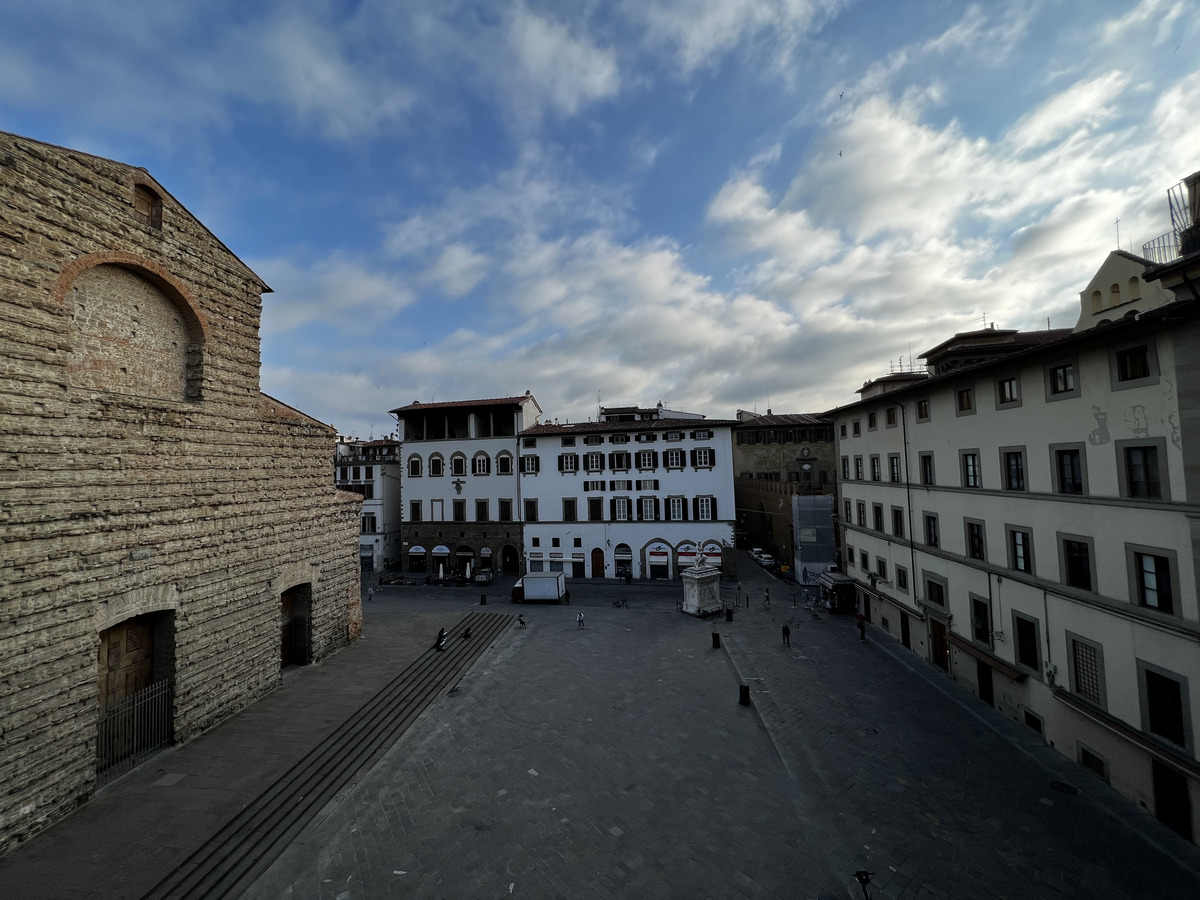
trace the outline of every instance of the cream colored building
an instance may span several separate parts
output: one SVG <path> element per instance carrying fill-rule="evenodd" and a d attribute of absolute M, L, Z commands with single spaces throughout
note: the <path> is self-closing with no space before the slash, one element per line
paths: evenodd
<path fill-rule="evenodd" d="M 1080 323 L 1073 329 L 1023 333 L 992 329 L 957 335 L 925 354 L 927 372 L 885 377 L 862 387 L 858 401 L 831 412 L 838 441 L 840 553 L 844 571 L 855 580 L 859 606 L 872 623 L 1001 711 L 1042 734 L 1046 741 L 1146 808 L 1190 841 L 1199 833 L 1200 769 L 1195 748 L 1200 715 L 1200 614 L 1196 591 L 1200 511 L 1200 295 L 1200 258 L 1177 233 L 1176 257 L 1147 269 L 1147 260 L 1119 251 L 1111 254 L 1081 295 Z"/>

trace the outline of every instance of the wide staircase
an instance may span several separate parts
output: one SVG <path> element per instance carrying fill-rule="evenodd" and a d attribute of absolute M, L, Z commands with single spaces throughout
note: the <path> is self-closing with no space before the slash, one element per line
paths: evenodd
<path fill-rule="evenodd" d="M 510 627 L 516 616 L 474 611 L 449 630 L 444 652 L 431 648 L 352 715 L 309 754 L 279 778 L 149 892 L 142 900 L 167 900 L 173 898 L 226 898 L 240 896 L 269 866 L 310 821 L 341 790 L 376 763 L 432 703 L 453 688 L 475 661 Z M 462 637 L 469 630 L 471 638 Z"/>

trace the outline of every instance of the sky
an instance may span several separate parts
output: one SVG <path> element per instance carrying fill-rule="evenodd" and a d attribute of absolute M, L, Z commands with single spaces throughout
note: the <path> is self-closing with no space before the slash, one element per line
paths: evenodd
<path fill-rule="evenodd" d="M 411 403 L 534 394 L 547 420 L 586 421 L 600 406 L 656 405 L 731 419 L 737 410 L 817 413 L 855 400 L 864 381 L 910 365 L 952 333 L 984 327 L 1031 329 L 1074 326 L 1081 291 L 1112 249 L 1132 250 L 1170 229 L 1166 190 L 1200 167 L 1200 0 L 606 0 L 430 0 L 0 0 L 0 129 L 144 167 L 274 290 L 263 298 L 261 389 L 363 440 L 395 430 L 388 410 Z"/>

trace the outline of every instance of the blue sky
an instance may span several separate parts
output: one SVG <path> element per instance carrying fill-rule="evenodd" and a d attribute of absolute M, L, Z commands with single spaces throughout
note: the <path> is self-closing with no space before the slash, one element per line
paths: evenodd
<path fill-rule="evenodd" d="M 0 1 L 0 128 L 145 167 L 275 289 L 263 302 L 262 390 L 362 438 L 390 431 L 389 409 L 412 402 L 534 393 L 550 418 L 583 420 L 603 405 L 655 404 L 730 418 L 737 408 L 811 413 L 849 402 L 862 384 L 957 332 L 990 323 L 1018 329 L 1073 326 L 1080 291 L 1117 241 L 1132 251 L 1169 228 L 1165 189 L 1200 167 L 1200 21 L 1196 0 L 1033 0 L 966 3 L 937 0 L 614 0 L 607 2 L 248 0 Z"/>

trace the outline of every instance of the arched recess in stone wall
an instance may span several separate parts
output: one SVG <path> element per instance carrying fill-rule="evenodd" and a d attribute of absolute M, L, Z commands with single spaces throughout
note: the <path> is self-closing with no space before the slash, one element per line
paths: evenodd
<path fill-rule="evenodd" d="M 319 572 L 319 567 L 313 563 L 298 562 L 289 564 L 273 577 L 270 583 L 270 588 L 273 593 L 278 595 L 291 588 L 302 584 L 309 583 L 315 586 L 318 580 Z"/>
<path fill-rule="evenodd" d="M 208 327 L 199 308 L 185 286 L 160 265 L 132 254 L 112 251 L 83 256 L 64 269 L 54 287 L 54 299 L 70 309 L 70 350 L 68 368 L 73 384 L 86 389 L 112 391 L 165 400 L 200 400 Z"/>
<path fill-rule="evenodd" d="M 95 629 L 97 635 L 115 625 L 134 617 L 154 612 L 179 610 L 178 590 L 174 584 L 163 584 L 155 586 L 134 589 L 98 602 L 95 614 Z"/>

